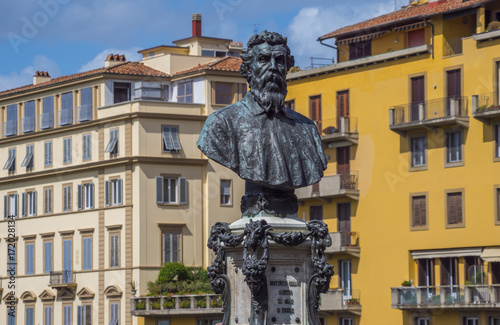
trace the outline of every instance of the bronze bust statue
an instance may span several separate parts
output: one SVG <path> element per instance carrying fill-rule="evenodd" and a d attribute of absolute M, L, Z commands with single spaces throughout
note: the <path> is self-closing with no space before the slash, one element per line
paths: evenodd
<path fill-rule="evenodd" d="M 246 194 L 242 201 L 242 214 L 253 216 L 263 210 L 280 215 L 292 214 L 297 211 L 297 199 L 293 193 L 294 189 L 307 186 L 319 182 L 327 165 L 320 136 L 314 123 L 306 117 L 284 106 L 284 101 L 287 93 L 286 76 L 288 70 L 294 66 L 294 60 L 287 45 L 287 39 L 278 33 L 263 31 L 259 35 L 255 34 L 250 38 L 247 48 L 242 54 L 241 75 L 247 79 L 250 89 L 242 100 L 217 111 L 208 117 L 200 134 L 197 145 L 206 156 L 236 172 L 241 178 L 246 180 Z"/>

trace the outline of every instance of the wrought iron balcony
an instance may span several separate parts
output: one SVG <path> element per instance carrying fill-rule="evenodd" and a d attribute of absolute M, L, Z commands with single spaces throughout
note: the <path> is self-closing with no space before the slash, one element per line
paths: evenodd
<path fill-rule="evenodd" d="M 64 109 L 57 111 L 57 119 L 58 123 L 56 123 L 60 126 L 73 124 L 73 109 Z"/>
<path fill-rule="evenodd" d="M 332 245 L 325 250 L 325 254 L 348 254 L 360 258 L 359 233 L 357 232 L 334 232 L 330 234 L 332 241 Z"/>
<path fill-rule="evenodd" d="M 82 122 L 92 120 L 92 106 L 90 105 L 83 105 L 85 106 L 80 106 L 76 107 L 76 117 L 78 122 Z"/>
<path fill-rule="evenodd" d="M 351 171 L 347 173 L 329 176 L 325 176 L 319 183 L 309 186 L 301 188 L 295 190 L 295 193 L 299 201 L 303 201 L 311 199 L 319 199 L 328 202 L 330 202 L 332 198 L 341 197 L 348 197 L 355 200 L 359 200 L 358 179 L 358 173 L 355 171 Z"/>
<path fill-rule="evenodd" d="M 407 131 L 423 129 L 425 130 L 445 126 L 457 126 L 468 127 L 469 123 L 468 110 L 468 97 L 455 97 L 451 98 L 447 97 L 439 99 L 393 106 L 389 111 L 389 125 L 391 130 L 405 134 Z"/>
<path fill-rule="evenodd" d="M 5 121 L 3 124 L 3 136 L 10 136 L 17 135 L 17 120 L 8 120 L 10 121 Z"/>
<path fill-rule="evenodd" d="M 34 132 L 35 130 L 35 116 L 28 116 L 30 117 L 21 118 L 22 132 L 25 133 L 30 132 Z"/>
<path fill-rule="evenodd" d="M 50 275 L 50 280 L 49 285 L 53 288 L 70 288 L 75 287 L 77 286 L 75 273 L 71 270 L 69 271 L 51 272 Z"/>
<path fill-rule="evenodd" d="M 472 95 L 472 116 L 477 119 L 482 121 L 490 125 L 492 119 L 499 118 L 500 116 L 500 111 L 499 94 L 500 93 L 496 92 L 477 95 Z"/>
<path fill-rule="evenodd" d="M 167 296 L 145 297 L 133 297 L 130 299 L 131 307 L 131 314 L 135 316 L 171 315 L 183 316 L 204 315 L 219 315 L 222 319 L 222 303 L 221 296 L 216 294 L 198 294 L 196 295 L 179 295 Z"/>
<path fill-rule="evenodd" d="M 321 137 L 322 141 L 326 146 L 328 148 L 333 148 L 354 145 L 358 143 L 358 137 L 359 139 L 357 124 L 357 118 L 353 117 L 341 117 L 337 119 L 326 120 L 322 120 L 323 134 Z"/>
<path fill-rule="evenodd" d="M 360 316 L 362 309 L 360 295 L 360 290 L 352 290 L 351 294 L 346 294 L 343 289 L 330 289 L 327 293 L 321 294 L 320 301 L 321 301 L 320 308 L 320 312 L 338 312 L 343 311 L 352 313 Z"/>
<path fill-rule="evenodd" d="M 492 309 L 500 307 L 500 285 L 478 285 L 460 286 L 440 286 L 418 287 L 401 287 L 391 288 L 392 304 L 393 309 L 407 310 L 426 309 Z"/>
<path fill-rule="evenodd" d="M 53 128 L 54 126 L 54 114 L 52 113 L 44 113 L 39 115 L 39 127 L 40 129 L 44 129 Z"/>

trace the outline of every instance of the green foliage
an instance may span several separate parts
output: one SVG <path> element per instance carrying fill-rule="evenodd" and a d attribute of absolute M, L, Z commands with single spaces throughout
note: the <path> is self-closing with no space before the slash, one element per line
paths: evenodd
<path fill-rule="evenodd" d="M 162 268 L 159 273 L 158 277 L 156 281 L 147 283 L 148 295 L 153 296 L 173 294 L 179 294 L 190 293 L 194 294 L 205 293 L 213 293 L 207 273 L 206 269 L 200 268 L 186 267 L 181 263 L 167 263 Z"/>
<path fill-rule="evenodd" d="M 496 30 L 500 28 L 500 22 L 498 21 L 491 21 L 488 25 L 487 30 L 490 31 Z"/>
<path fill-rule="evenodd" d="M 146 302 L 144 301 L 137 301 L 139 302 L 135 302 L 135 308 L 138 310 L 145 310 L 146 308 Z"/>
<path fill-rule="evenodd" d="M 405 280 L 404 280 L 401 285 L 401 286 L 408 287 L 406 286 L 410 286 L 412 285 L 411 281 Z"/>
<path fill-rule="evenodd" d="M 182 281 L 191 280 L 192 274 L 188 268 L 181 263 L 166 263 L 161 269 L 156 282 L 160 284 L 173 281 L 173 280 Z"/>
<path fill-rule="evenodd" d="M 222 307 L 222 299 L 219 297 L 214 297 L 216 298 L 212 298 L 210 302 L 210 306 L 213 308 L 217 308 Z"/>

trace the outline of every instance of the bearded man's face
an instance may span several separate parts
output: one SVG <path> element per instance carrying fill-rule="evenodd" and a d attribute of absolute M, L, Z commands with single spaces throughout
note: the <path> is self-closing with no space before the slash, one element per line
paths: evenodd
<path fill-rule="evenodd" d="M 286 48 L 281 45 L 270 45 L 267 43 L 257 45 L 253 48 L 254 54 L 250 67 L 252 76 L 251 78 L 250 87 L 255 99 L 259 104 L 267 113 L 272 112 L 276 113 L 282 109 L 287 92 L 286 79 L 286 74 L 288 69 L 287 64 L 287 57 Z"/>

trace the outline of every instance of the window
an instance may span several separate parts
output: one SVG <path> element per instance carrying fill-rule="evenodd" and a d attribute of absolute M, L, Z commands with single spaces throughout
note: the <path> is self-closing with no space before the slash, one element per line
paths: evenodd
<path fill-rule="evenodd" d="M 71 138 L 64 138 L 63 143 L 63 163 L 68 164 L 66 163 L 71 163 L 72 158 L 71 151 L 72 142 Z"/>
<path fill-rule="evenodd" d="M 416 320 L 415 324 L 418 325 L 430 325 L 430 320 L 428 318 L 424 318 L 418 317 Z"/>
<path fill-rule="evenodd" d="M 447 204 L 447 225 L 452 226 L 459 226 L 463 225 L 464 220 L 463 215 L 463 192 L 450 192 L 446 194 Z"/>
<path fill-rule="evenodd" d="M 35 216 L 37 213 L 37 192 L 35 191 L 27 191 L 26 193 L 22 193 L 22 217 L 31 216 Z"/>
<path fill-rule="evenodd" d="M 7 218 L 12 216 L 16 218 L 18 217 L 18 194 L 12 194 L 8 195 L 4 195 L 4 218 L 7 219 Z"/>
<path fill-rule="evenodd" d="M 45 241 L 44 244 L 44 273 L 49 273 L 53 271 L 53 242 L 51 241 Z"/>
<path fill-rule="evenodd" d="M 34 261 L 35 263 L 34 256 L 34 243 L 30 242 L 32 243 L 27 243 L 25 247 L 25 251 L 26 265 L 25 263 L 26 269 L 26 274 L 29 275 L 33 275 L 34 273 Z"/>
<path fill-rule="evenodd" d="M 451 133 L 447 133 L 446 135 L 446 139 L 447 163 L 454 163 L 461 162 L 462 160 L 462 132 L 453 132 Z"/>
<path fill-rule="evenodd" d="M 163 152 L 177 151 L 181 150 L 181 147 L 178 134 L 179 130 L 177 126 L 163 126 L 162 129 L 162 144 Z"/>
<path fill-rule="evenodd" d="M 495 224 L 500 224 L 500 187 L 496 187 L 495 190 Z"/>
<path fill-rule="evenodd" d="M 77 324 L 80 325 L 90 325 L 92 324 L 91 313 L 91 305 L 81 305 L 77 306 Z"/>
<path fill-rule="evenodd" d="M 71 184 L 69 185 L 64 185 L 63 188 L 63 211 L 66 212 L 72 211 L 72 186 Z"/>
<path fill-rule="evenodd" d="M 427 259 L 417 259 L 418 265 L 418 286 L 428 287 L 435 286 L 435 266 L 434 259 L 431 258 Z M 427 289 L 428 297 L 434 292 L 432 288 Z"/>
<path fill-rule="evenodd" d="M 495 125 L 494 129 L 495 147 L 495 158 L 500 158 L 500 125 Z"/>
<path fill-rule="evenodd" d="M 475 285 L 485 284 L 487 281 L 487 275 L 484 271 L 483 266 L 483 262 L 481 258 L 477 256 L 465 256 L 464 259 L 465 278 L 464 280 L 469 282 L 470 284 Z M 477 298 L 477 293 L 473 291 L 473 298 Z"/>
<path fill-rule="evenodd" d="M 61 109 L 59 112 L 60 116 L 59 117 L 59 123 L 58 123 L 60 126 L 72 124 L 73 122 L 73 94 L 72 92 L 68 92 L 61 95 Z"/>
<path fill-rule="evenodd" d="M 420 195 L 416 196 L 412 196 L 411 199 L 412 226 L 413 227 L 426 227 L 427 225 L 427 210 L 426 206 L 427 206 L 426 202 L 427 198 L 426 195 Z"/>
<path fill-rule="evenodd" d="M 180 83 L 178 85 L 178 89 L 177 102 L 184 103 L 193 103 L 193 83 L 191 80 L 190 82 Z"/>
<path fill-rule="evenodd" d="M 82 270 L 91 270 L 92 268 L 92 237 L 84 237 L 82 240 Z"/>
<path fill-rule="evenodd" d="M 22 129 L 23 133 L 31 132 L 35 131 L 35 101 L 26 101 L 24 105 L 24 118 L 20 121 L 22 121 Z"/>
<path fill-rule="evenodd" d="M 87 209 L 93 209 L 94 207 L 94 184 L 92 183 L 87 183 L 82 185 L 78 185 L 78 210 Z"/>
<path fill-rule="evenodd" d="M 317 125 L 319 134 L 321 134 L 322 127 L 321 116 L 321 96 L 313 96 L 311 97 L 310 98 L 309 105 L 310 115 L 310 119 Z"/>
<path fill-rule="evenodd" d="M 52 141 L 48 141 L 44 143 L 44 166 L 47 167 L 51 167 L 52 165 Z"/>
<path fill-rule="evenodd" d="M 416 138 L 411 138 L 411 166 L 414 167 L 418 167 L 425 166 L 426 164 L 426 141 L 425 137 L 414 137 Z"/>
<path fill-rule="evenodd" d="M 4 123 L 4 128 L 3 135 L 6 136 L 10 136 L 15 135 L 17 134 L 18 114 L 17 115 L 18 105 L 16 104 L 11 104 L 13 105 L 8 105 L 6 109 L 7 110 L 6 115 L 7 120 Z"/>
<path fill-rule="evenodd" d="M 51 306 L 45 306 L 44 309 L 44 325 L 53 325 L 53 307 Z"/>
<path fill-rule="evenodd" d="M 105 202 L 106 206 L 109 206 L 110 204 L 115 205 L 121 205 L 122 203 L 122 191 L 123 187 L 122 183 L 123 183 L 121 178 L 117 178 L 119 179 L 115 179 L 108 181 L 105 182 Z"/>
<path fill-rule="evenodd" d="M 344 317 L 340 318 L 340 325 L 354 325 L 354 319 L 350 318 L 342 318 Z"/>
<path fill-rule="evenodd" d="M 365 40 L 367 41 L 362 41 L 354 43 L 350 43 L 349 46 L 349 60 L 353 60 L 371 56 L 371 40 Z"/>
<path fill-rule="evenodd" d="M 414 30 L 408 32 L 408 48 L 410 48 L 418 46 L 425 45 L 425 28 L 423 28 Z"/>
<path fill-rule="evenodd" d="M 114 82 L 113 86 L 114 90 L 114 103 L 126 102 L 131 100 L 131 84 L 129 83 L 118 82 Z"/>
<path fill-rule="evenodd" d="M 310 217 L 309 215 L 310 220 L 323 220 L 323 206 L 321 205 L 317 206 L 310 206 Z"/>
<path fill-rule="evenodd" d="M 91 134 L 84 134 L 82 137 L 82 150 L 83 148 L 82 159 L 83 161 L 92 159 L 91 158 Z"/>
<path fill-rule="evenodd" d="M 106 153 L 110 153 L 110 155 L 117 155 L 118 153 L 118 129 L 111 129 L 110 132 L 110 139 L 106 147 L 105 151 Z"/>
<path fill-rule="evenodd" d="M 477 317 L 464 317 L 464 325 L 479 325 L 479 318 Z"/>
<path fill-rule="evenodd" d="M 9 148 L 8 153 L 8 157 L 3 169 L 6 170 L 8 170 L 9 173 L 11 173 L 15 172 L 16 168 L 16 161 L 15 163 L 16 157 L 16 148 Z"/>
<path fill-rule="evenodd" d="M 288 100 L 290 101 L 285 101 L 285 107 L 286 107 L 292 110 L 295 110 L 295 100 Z"/>
<path fill-rule="evenodd" d="M 220 181 L 221 195 L 221 205 L 232 205 L 231 196 L 231 180 L 222 180 Z"/>
<path fill-rule="evenodd" d="M 54 96 L 49 96 L 51 97 L 47 97 L 43 98 L 42 105 L 42 109 L 43 111 L 40 117 L 39 127 L 42 129 L 52 128 L 54 125 Z"/>
<path fill-rule="evenodd" d="M 150 52 L 149 51 L 149 56 L 150 58 L 154 57 L 154 51 Z"/>
<path fill-rule="evenodd" d="M 109 325 L 118 325 L 119 323 L 119 303 L 110 303 L 110 320 Z"/>
<path fill-rule="evenodd" d="M 488 325 L 500 325 L 500 317 L 491 317 L 489 318 L 490 322 Z"/>
<path fill-rule="evenodd" d="M 92 89 L 93 88 L 89 87 L 87 88 L 81 89 L 80 93 L 81 95 L 81 104 L 79 108 L 77 110 L 77 121 L 81 122 L 83 121 L 87 121 L 92 119 Z"/>
<path fill-rule="evenodd" d="M 120 253 L 119 255 L 120 250 L 120 246 L 119 233 L 113 233 L 111 234 L 110 235 L 110 266 L 111 268 L 115 268 L 120 266 Z"/>
<path fill-rule="evenodd" d="M 63 308 L 63 324 L 66 325 L 72 325 L 72 306 L 70 305 L 64 305 Z"/>
<path fill-rule="evenodd" d="M 457 286 L 459 282 L 458 265 L 458 257 L 453 257 L 449 258 L 440 258 L 441 280 L 441 286 Z M 445 294 L 451 296 L 445 298 L 451 298 L 452 295 L 454 299 L 459 298 L 456 294 L 452 294 L 449 289 Z"/>
<path fill-rule="evenodd" d="M 45 188 L 44 191 L 44 214 L 51 214 L 53 211 L 53 192 L 52 188 Z"/>
<path fill-rule="evenodd" d="M 26 307 L 26 325 L 34 325 L 34 307 Z"/>
<path fill-rule="evenodd" d="M 63 254 L 62 258 L 63 266 L 63 273 L 62 271 L 63 276 L 62 279 L 63 283 L 74 283 L 72 274 L 73 266 L 72 268 L 73 262 L 72 258 L 73 254 L 72 247 L 73 247 L 72 242 L 72 237 L 66 237 L 63 237 Z"/>
<path fill-rule="evenodd" d="M 25 167 L 28 169 L 33 169 L 34 163 L 34 145 L 32 144 L 26 146 L 26 155 L 22 162 L 21 167 Z"/>
<path fill-rule="evenodd" d="M 180 262 L 181 234 L 179 229 L 171 229 L 167 228 L 162 230 L 162 265 L 166 263 L 173 262 Z"/>
<path fill-rule="evenodd" d="M 175 178 L 171 178 L 160 176 L 156 176 L 156 193 L 157 203 L 172 204 L 187 204 L 187 179 L 183 177 Z"/>
<path fill-rule="evenodd" d="M 16 312 L 16 308 L 14 307 L 7 307 L 7 312 L 8 316 L 7 317 L 8 321 L 8 325 L 16 325 L 16 316 L 15 318 Z"/>
<path fill-rule="evenodd" d="M 215 104 L 219 104 L 226 105 L 231 104 L 233 100 L 232 85 L 233 84 L 229 83 L 215 82 Z"/>

